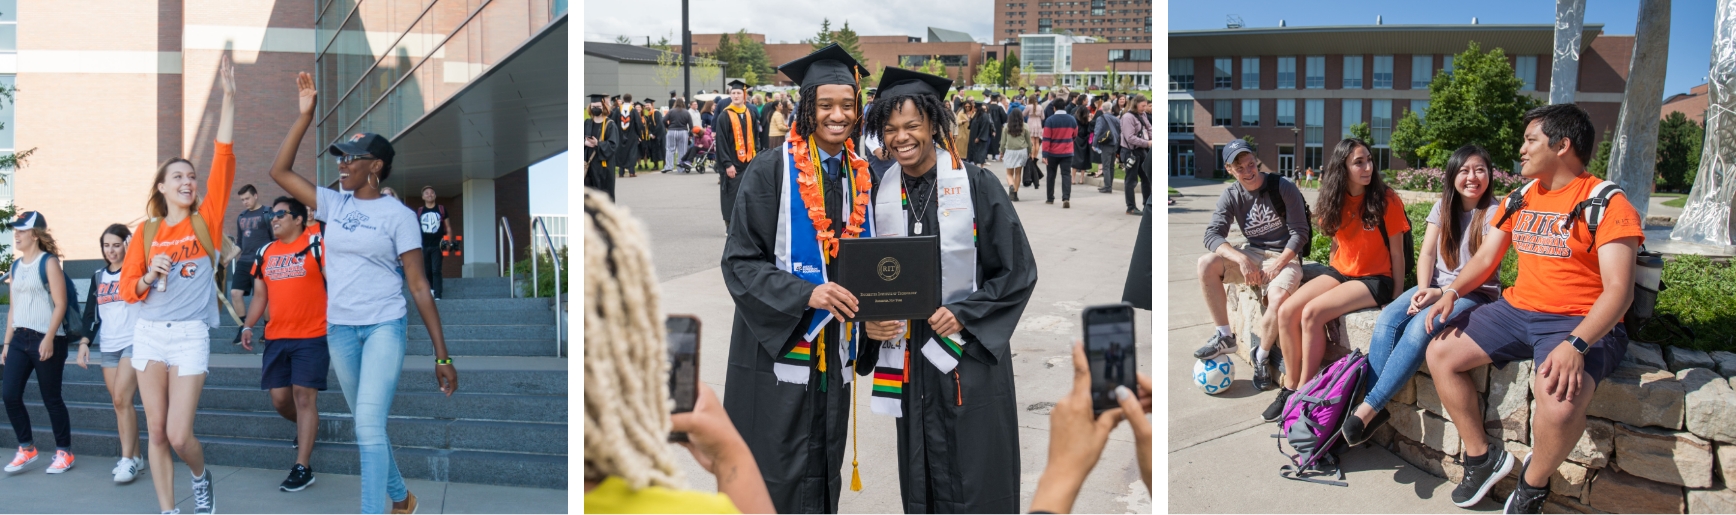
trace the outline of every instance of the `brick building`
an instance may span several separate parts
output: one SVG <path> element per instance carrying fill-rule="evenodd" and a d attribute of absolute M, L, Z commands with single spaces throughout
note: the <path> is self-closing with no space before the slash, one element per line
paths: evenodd
<path fill-rule="evenodd" d="M 1253 28 L 1176 31 L 1169 32 L 1169 169 L 1171 175 L 1222 176 L 1219 149 L 1233 139 L 1253 135 L 1263 171 L 1288 173 L 1299 168 L 1320 170 L 1331 145 L 1348 135 L 1350 125 L 1368 122 L 1373 134 L 1377 169 L 1408 167 L 1388 149 L 1392 128 L 1407 110 L 1426 118 L 1429 98 L 1428 83 L 1435 75 L 1452 71 L 1452 57 L 1476 40 L 1485 51 L 1500 47 L 1524 84 L 1521 92 L 1547 102 L 1553 47 L 1553 25 L 1471 25 L 1397 25 Z M 1634 40 L 1632 35 L 1602 35 L 1602 24 L 1584 25 L 1576 102 L 1590 114 L 1600 140 L 1616 126 Z"/>
<path fill-rule="evenodd" d="M 0 111 L 0 151 L 37 150 L 21 171 L 8 172 L 0 200 L 45 213 L 70 260 L 99 260 L 98 235 L 109 223 L 139 223 L 157 165 L 172 156 L 191 159 L 202 176 L 208 171 L 222 93 L 217 74 L 221 60 L 234 61 L 238 86 L 234 140 L 238 168 L 235 185 L 254 184 L 266 202 L 284 193 L 268 176 L 269 167 L 296 113 L 295 72 L 313 72 L 321 95 L 314 128 L 305 136 L 295 167 L 326 185 L 336 180 L 335 164 L 323 153 L 328 143 L 355 132 L 376 132 L 393 140 L 397 154 L 387 185 L 414 200 L 423 185 L 432 185 L 453 216 L 454 233 L 469 236 L 463 258 L 446 259 L 447 276 L 495 275 L 498 266 L 492 250 L 497 219 L 508 217 L 518 243 L 528 241 L 527 166 L 566 149 L 566 74 L 522 73 L 566 64 L 566 2 L 526 0 L 479 3 L 460 0 L 166 0 L 108 3 L 96 10 L 84 3 L 41 0 L 0 0 L 0 81 L 17 80 L 17 106 Z M 232 220 L 241 207 L 233 199 L 226 217 Z"/>
<path fill-rule="evenodd" d="M 1069 33 L 1073 35 L 1100 38 L 1105 43 L 1151 43 L 1153 34 L 1151 20 L 1153 5 L 1152 0 L 1084 0 L 1062 1 L 1012 1 L 996 0 L 992 40 L 998 42 L 1013 43 L 1023 34 Z"/>
<path fill-rule="evenodd" d="M 1689 119 L 1703 126 L 1705 122 L 1705 116 L 1709 103 L 1709 84 L 1702 84 L 1691 88 L 1689 93 L 1680 93 L 1666 98 L 1660 114 L 1660 119 L 1667 118 L 1672 112 L 1682 112 Z"/>

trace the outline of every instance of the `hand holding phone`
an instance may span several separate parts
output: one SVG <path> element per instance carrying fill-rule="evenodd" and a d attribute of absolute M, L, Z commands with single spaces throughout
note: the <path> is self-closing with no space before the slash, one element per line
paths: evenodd
<path fill-rule="evenodd" d="M 699 392 L 699 338 L 700 320 L 690 315 L 671 315 L 666 320 L 668 351 L 671 362 L 669 381 L 669 388 L 673 401 L 672 414 L 690 412 L 694 410 Z M 685 432 L 672 432 L 669 437 L 669 442 L 684 442 L 689 441 Z"/>
<path fill-rule="evenodd" d="M 1088 307 L 1082 313 L 1085 329 L 1084 346 L 1091 378 L 1091 396 L 1094 414 L 1121 406 L 1114 393 L 1117 386 L 1124 386 L 1137 393 L 1136 372 L 1137 363 L 1133 309 L 1128 303 Z"/>

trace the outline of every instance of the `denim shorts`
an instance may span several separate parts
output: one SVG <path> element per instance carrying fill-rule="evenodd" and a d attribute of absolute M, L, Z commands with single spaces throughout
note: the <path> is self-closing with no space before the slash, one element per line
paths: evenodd
<path fill-rule="evenodd" d="M 292 386 L 300 386 L 323 391 L 327 389 L 327 378 L 330 367 L 330 357 L 326 336 L 319 336 L 314 338 L 265 340 L 264 345 L 261 388 L 267 390 Z"/>
<path fill-rule="evenodd" d="M 1454 319 L 1450 325 L 1461 330 L 1481 348 L 1499 369 L 1509 362 L 1530 359 L 1539 364 L 1580 324 L 1584 317 L 1534 312 L 1513 307 L 1505 298 L 1479 307 Z M 1599 382 L 1617 368 L 1626 352 L 1629 340 L 1623 323 L 1617 323 L 1611 331 L 1584 353 L 1584 370 L 1592 376 L 1594 383 Z"/>
<path fill-rule="evenodd" d="M 127 358 L 132 358 L 132 351 L 133 347 L 130 345 L 118 351 L 101 351 L 101 366 L 104 368 L 118 368 L 120 359 L 124 357 Z"/>
<path fill-rule="evenodd" d="M 136 324 L 133 344 L 135 355 L 132 364 L 136 371 L 143 372 L 150 361 L 155 361 L 170 367 L 178 367 L 178 376 L 189 376 L 207 373 L 210 351 L 209 327 L 203 321 L 153 321 L 140 319 Z"/>

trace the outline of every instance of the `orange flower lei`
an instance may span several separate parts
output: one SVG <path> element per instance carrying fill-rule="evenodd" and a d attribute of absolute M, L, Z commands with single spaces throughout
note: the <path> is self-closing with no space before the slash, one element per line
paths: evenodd
<path fill-rule="evenodd" d="M 793 155 L 796 166 L 800 172 L 797 179 L 800 194 L 807 208 L 808 216 L 814 228 L 823 253 L 827 258 L 836 258 L 839 250 L 839 236 L 831 229 L 832 221 L 827 217 L 822 183 L 819 179 L 820 169 L 812 151 L 812 136 L 808 138 L 791 138 L 788 152 Z M 849 196 L 852 208 L 842 235 L 846 238 L 857 238 L 863 232 L 866 210 L 872 185 L 867 162 L 856 155 L 853 142 L 846 141 L 844 154 L 850 171 L 855 192 Z"/>

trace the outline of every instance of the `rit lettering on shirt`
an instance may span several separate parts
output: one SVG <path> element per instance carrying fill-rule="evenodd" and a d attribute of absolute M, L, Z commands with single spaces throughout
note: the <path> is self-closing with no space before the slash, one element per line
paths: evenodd
<path fill-rule="evenodd" d="M 97 300 L 98 305 L 125 300 L 121 297 L 119 281 L 112 282 L 103 282 L 98 285 Z"/>
<path fill-rule="evenodd" d="M 268 255 L 264 270 L 266 278 L 270 281 L 277 281 L 303 277 L 307 275 L 305 264 L 305 257 L 292 254 Z"/>
<path fill-rule="evenodd" d="M 1517 216 L 1512 239 L 1515 249 L 1519 252 L 1546 257 L 1563 258 L 1572 256 L 1572 249 L 1568 246 L 1572 235 L 1565 225 L 1568 218 L 1566 214 L 1523 210 Z"/>

